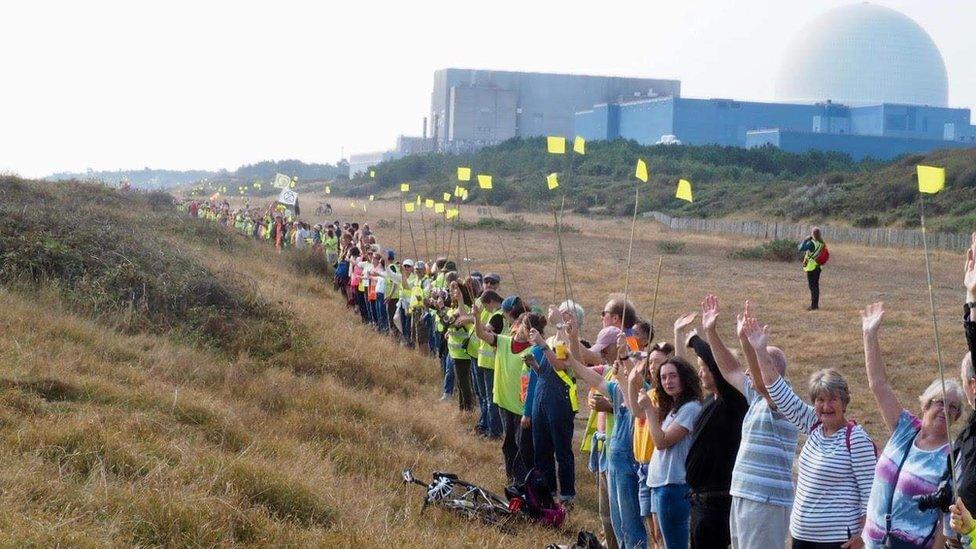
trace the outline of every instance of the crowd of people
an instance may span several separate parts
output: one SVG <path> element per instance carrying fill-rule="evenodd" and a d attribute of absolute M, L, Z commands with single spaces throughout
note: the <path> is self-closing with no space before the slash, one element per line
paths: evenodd
<path fill-rule="evenodd" d="M 656 330 L 624 296 L 610 295 L 599 313 L 601 328 L 591 342 L 580 332 L 588 312 L 572 299 L 543 308 L 531 305 L 528 296 L 507 293 L 499 274 L 471 271 L 466 275 L 448 258 L 409 259 L 381 246 L 368 224 L 334 222 L 312 227 L 269 212 L 230 211 L 227 206 L 197 205 L 186 212 L 237 228 L 242 234 L 273 241 L 278 247 L 311 245 L 334 264 L 333 286 L 363 323 L 425 356 L 437 359 L 442 375 L 441 400 L 455 399 L 476 434 L 498 443 L 508 483 L 516 483 L 530 474 L 540 475 L 561 505 L 572 512 L 577 490 L 576 459 L 583 456 L 599 488 L 599 513 L 607 548 L 775 548 L 791 542 L 793 548 L 976 547 L 976 526 L 968 509 L 976 509 L 976 419 L 972 412 L 976 391 L 972 353 L 976 346 L 976 233 L 966 258 L 963 326 L 969 351 L 961 360 L 960 382 L 935 378 L 920 392 L 917 405 L 901 401 L 889 382 L 879 336 L 885 312 L 883 303 L 867 304 L 861 314 L 866 376 L 889 438 L 876 442 L 848 414 L 851 396 L 847 378 L 835 368 L 819 369 L 806 380 L 789 381 L 787 354 L 773 342 L 748 301 L 735 317 L 736 350 L 722 340 L 717 326 L 733 320 L 714 295 L 706 295 L 698 307 L 674 321 L 670 341 L 656 339 Z M 575 441 L 575 420 L 584 399 L 589 412 L 582 440 Z M 954 444 L 949 438 L 949 427 L 966 414 L 966 422 Z M 803 262 L 818 252 L 818 233 Z"/>

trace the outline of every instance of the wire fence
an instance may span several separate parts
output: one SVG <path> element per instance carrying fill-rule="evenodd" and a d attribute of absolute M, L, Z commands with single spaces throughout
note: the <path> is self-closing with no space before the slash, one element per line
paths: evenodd
<path fill-rule="evenodd" d="M 653 211 L 644 213 L 643 217 L 653 218 L 670 230 L 684 232 L 734 234 L 763 239 L 784 239 L 803 240 L 809 233 L 811 225 L 807 224 L 773 221 L 747 221 L 672 217 L 660 212 Z M 829 242 L 839 242 L 877 247 L 923 248 L 921 230 L 886 228 L 868 228 L 836 227 L 820 225 L 824 239 Z M 927 234 L 929 247 L 950 250 L 963 250 L 969 247 L 971 236 L 963 234 L 931 232 Z"/>

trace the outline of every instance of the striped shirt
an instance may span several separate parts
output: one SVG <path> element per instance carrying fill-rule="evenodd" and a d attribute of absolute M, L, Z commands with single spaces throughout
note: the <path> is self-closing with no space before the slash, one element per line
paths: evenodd
<path fill-rule="evenodd" d="M 743 420 L 741 440 L 732 474 L 730 494 L 747 500 L 784 507 L 792 506 L 794 488 L 792 474 L 792 465 L 798 441 L 798 429 L 779 412 L 771 409 L 768 402 L 753 386 L 750 378 L 746 377 L 744 381 L 743 394 L 750 405 Z"/>
<path fill-rule="evenodd" d="M 809 434 L 798 458 L 798 474 L 796 492 L 790 523 L 791 534 L 795 539 L 820 543 L 843 542 L 861 530 L 860 518 L 865 516 L 874 476 L 876 458 L 873 444 L 861 426 L 854 426 L 850 438 L 850 450 L 847 445 L 847 427 L 842 427 L 829 436 L 825 436 L 821 425 L 814 428 L 819 419 L 813 407 L 804 403 L 781 376 L 768 388 L 772 400 L 788 419 L 802 432 Z"/>

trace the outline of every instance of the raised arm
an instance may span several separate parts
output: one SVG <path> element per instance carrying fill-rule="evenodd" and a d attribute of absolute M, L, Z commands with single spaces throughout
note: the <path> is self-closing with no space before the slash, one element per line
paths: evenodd
<path fill-rule="evenodd" d="M 976 318 L 973 317 L 973 312 L 970 304 L 976 303 L 976 231 L 972 235 L 972 241 L 971 246 L 967 252 L 964 279 L 964 283 L 966 290 L 966 302 L 964 306 L 964 326 L 968 349 L 971 354 L 976 356 Z"/>
<path fill-rule="evenodd" d="M 696 311 L 679 317 L 674 324 L 674 343 L 675 355 L 688 361 L 688 354 L 685 347 L 686 338 L 685 333 L 687 329 L 692 323 L 697 315 Z"/>
<path fill-rule="evenodd" d="M 582 346 L 580 340 L 579 327 L 576 323 L 575 318 L 571 318 L 565 323 L 569 341 L 570 352 L 577 360 L 586 364 L 603 364 L 601 353 L 594 352 Z"/>
<path fill-rule="evenodd" d="M 869 304 L 861 313 L 865 363 L 868 381 L 879 407 L 884 422 L 890 433 L 894 430 L 902 411 L 902 407 L 896 395 L 888 381 L 885 364 L 882 355 L 878 336 L 884 311 L 883 302 Z"/>
<path fill-rule="evenodd" d="M 566 361 L 561 361 L 568 364 L 573 371 L 576 377 L 586 383 L 591 387 L 596 389 L 604 395 L 608 394 L 607 383 L 603 376 L 580 362 L 573 356 L 569 356 Z M 557 360 L 556 362 L 561 362 Z"/>
<path fill-rule="evenodd" d="M 768 326 L 761 327 L 754 317 L 745 317 L 743 326 L 743 330 L 751 346 L 755 350 L 762 378 L 770 397 L 776 406 L 784 415 L 787 419 L 802 431 L 807 432 L 817 420 L 817 415 L 813 407 L 803 402 L 777 371 L 767 350 L 768 338 Z"/>
<path fill-rule="evenodd" d="M 475 333 L 479 339 L 488 343 L 493 346 L 497 345 L 496 335 L 491 331 L 490 327 L 486 327 L 482 322 L 480 316 L 480 309 L 476 304 L 472 306 L 472 315 L 475 325 Z"/>
<path fill-rule="evenodd" d="M 719 305 L 717 297 L 709 294 L 702 303 L 701 323 L 705 339 L 710 347 L 716 365 L 727 382 L 741 393 L 744 389 L 745 376 L 741 365 L 722 341 L 717 330 L 717 321 L 719 314 Z"/>

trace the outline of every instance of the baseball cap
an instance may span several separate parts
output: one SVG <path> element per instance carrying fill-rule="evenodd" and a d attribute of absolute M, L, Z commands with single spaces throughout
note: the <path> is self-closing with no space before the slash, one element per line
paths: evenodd
<path fill-rule="evenodd" d="M 412 267 L 414 266 L 414 262 L 410 259 L 405 259 L 402 263 L 403 266 L 406 267 Z"/>
<path fill-rule="evenodd" d="M 602 352 L 605 348 L 616 345 L 617 338 L 621 332 L 620 328 L 613 326 L 609 326 L 601 329 L 598 334 L 596 342 L 591 346 L 590 350 L 594 352 Z"/>
<path fill-rule="evenodd" d="M 500 283 L 500 277 L 498 274 L 494 273 L 487 273 L 483 278 L 484 282 Z"/>
<path fill-rule="evenodd" d="M 447 272 L 453 271 L 457 272 L 457 267 L 455 262 L 453 261 L 446 261 L 444 271 Z"/>
<path fill-rule="evenodd" d="M 517 300 L 517 296 L 512 295 L 505 298 L 502 302 L 501 307 L 504 312 L 510 312 L 514 308 L 516 300 Z"/>

